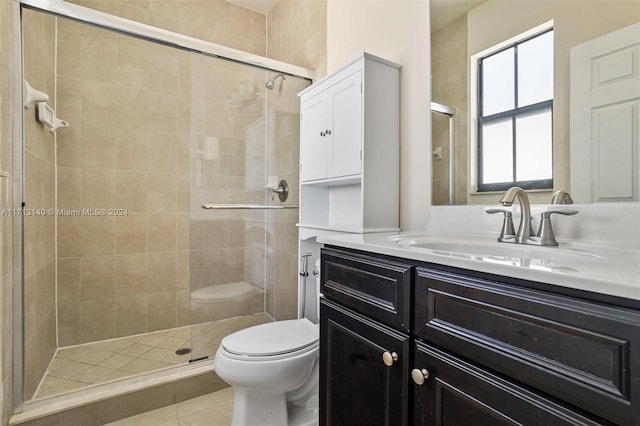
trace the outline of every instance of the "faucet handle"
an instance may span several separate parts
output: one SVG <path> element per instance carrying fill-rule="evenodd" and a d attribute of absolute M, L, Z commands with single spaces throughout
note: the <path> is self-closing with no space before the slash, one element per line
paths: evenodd
<path fill-rule="evenodd" d="M 552 195 L 551 204 L 573 204 L 573 200 L 568 192 L 567 192 L 563 190 L 558 190 Z"/>
<path fill-rule="evenodd" d="M 515 237 L 515 229 L 513 223 L 511 210 L 505 209 L 491 208 L 485 210 L 486 213 L 491 214 L 503 213 L 504 215 L 503 225 L 497 241 L 502 242 L 505 237 Z"/>
<path fill-rule="evenodd" d="M 541 213 L 541 217 L 543 218 L 547 217 L 546 218 L 550 217 L 550 215 L 555 213 L 565 215 L 574 215 L 578 213 L 578 211 L 577 210 L 559 209 L 551 209 L 544 211 Z"/>
<path fill-rule="evenodd" d="M 550 219 L 550 216 L 555 213 L 565 215 L 574 215 L 579 212 L 575 210 L 561 210 L 551 209 L 541 213 L 541 220 L 537 235 L 540 239 L 540 244 L 543 246 L 558 246 L 558 242 L 556 241 L 552 226 Z"/>

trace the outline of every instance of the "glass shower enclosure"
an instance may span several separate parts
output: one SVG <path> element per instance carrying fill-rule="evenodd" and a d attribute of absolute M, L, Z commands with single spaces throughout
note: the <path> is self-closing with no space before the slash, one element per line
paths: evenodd
<path fill-rule="evenodd" d="M 254 324 L 297 316 L 297 232 L 299 115 L 297 93 L 309 85 L 311 80 L 263 67 L 225 59 L 153 39 L 23 8 L 22 13 L 23 79 L 49 98 L 24 108 L 23 131 L 23 318 L 24 399 L 40 398 L 213 357 L 223 335 Z M 44 102 L 68 127 L 53 129 L 43 121 Z M 288 199 L 280 201 L 280 181 L 287 181 Z"/>

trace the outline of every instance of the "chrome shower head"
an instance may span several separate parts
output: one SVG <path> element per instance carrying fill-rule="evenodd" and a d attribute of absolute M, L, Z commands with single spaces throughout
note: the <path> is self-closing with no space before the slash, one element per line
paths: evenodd
<path fill-rule="evenodd" d="M 275 86 L 275 82 L 278 78 L 282 78 L 283 82 L 286 78 L 285 75 L 281 73 L 280 73 L 269 79 L 265 84 L 265 88 L 269 90 L 273 90 Z"/>

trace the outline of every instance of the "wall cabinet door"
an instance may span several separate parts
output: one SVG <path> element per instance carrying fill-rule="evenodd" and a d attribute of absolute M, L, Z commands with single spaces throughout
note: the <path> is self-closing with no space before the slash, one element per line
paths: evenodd
<path fill-rule="evenodd" d="M 301 113 L 302 117 L 301 128 L 302 139 L 300 156 L 301 160 L 300 171 L 300 177 L 302 181 L 316 180 L 326 178 L 327 174 L 327 152 L 329 140 L 326 136 L 327 118 L 328 114 L 327 107 L 327 97 L 323 94 L 319 94 L 301 104 Z"/>
<path fill-rule="evenodd" d="M 329 301 L 322 299 L 320 309 L 320 418 L 320 424 L 328 426 L 378 426 L 400 426 L 408 424 L 408 377 L 406 373 L 410 348 L 408 335 L 398 332 Z"/>
<path fill-rule="evenodd" d="M 361 72 L 357 72 L 346 78 L 328 90 L 329 103 L 331 114 L 330 121 L 331 125 L 327 130 L 331 133 L 326 137 L 331 137 L 332 141 L 328 146 L 329 154 L 327 177 L 337 177 L 357 174 L 361 173 L 362 128 L 363 109 L 362 104 L 362 79 Z"/>
<path fill-rule="evenodd" d="M 362 73 L 358 71 L 311 98 L 304 101 L 301 107 L 302 120 L 301 157 L 301 181 L 307 181 L 353 175 L 361 173 L 362 125 Z"/>
<path fill-rule="evenodd" d="M 587 425 L 594 426 L 602 424 L 543 397 L 439 349 L 416 340 L 414 350 L 414 367 L 419 370 L 416 374 L 420 379 L 420 369 L 430 373 L 421 385 L 414 383 L 413 424 L 428 426 L 487 426 L 528 425 L 532 426 L 571 425 Z"/>

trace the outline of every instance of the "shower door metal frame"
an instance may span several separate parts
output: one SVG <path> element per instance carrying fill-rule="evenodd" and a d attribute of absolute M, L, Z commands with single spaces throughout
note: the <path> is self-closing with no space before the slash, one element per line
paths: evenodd
<path fill-rule="evenodd" d="M 13 40 L 10 54 L 13 66 L 11 80 L 12 112 L 12 169 L 11 173 L 12 185 L 12 208 L 21 210 L 24 193 L 24 145 L 22 88 L 23 84 L 22 39 L 22 8 L 51 15 L 167 46 L 225 60 L 234 62 L 313 81 L 316 73 L 309 69 L 194 38 L 81 6 L 56 0 L 12 0 L 12 30 Z M 25 404 L 24 349 L 24 254 L 23 242 L 24 230 L 22 216 L 13 216 L 12 221 L 12 276 L 13 364 L 13 414 L 22 413 Z"/>
<path fill-rule="evenodd" d="M 24 195 L 24 182 L 23 178 L 24 164 L 23 121 L 24 114 L 23 103 L 23 73 L 22 50 L 23 44 L 21 26 L 22 19 L 20 3 L 13 1 L 11 7 L 11 29 L 13 42 L 11 44 L 11 95 L 12 123 L 11 148 L 12 166 L 11 175 L 12 199 L 11 208 L 15 211 L 22 210 Z M 12 281 L 12 372 L 13 378 L 12 389 L 14 414 L 22 412 L 25 398 L 24 391 L 24 305 L 24 228 L 22 215 L 13 215 L 12 220 L 12 250 L 11 259 Z"/>
<path fill-rule="evenodd" d="M 76 21 L 85 24 L 113 31 L 138 38 L 172 47 L 190 51 L 268 70 L 311 80 L 315 80 L 315 72 L 309 69 L 253 54 L 210 42 L 200 40 L 195 38 L 116 16 L 78 5 L 57 0 L 15 0 L 25 7 L 37 11 Z"/>
<path fill-rule="evenodd" d="M 449 183 L 448 193 L 449 201 L 449 205 L 455 205 L 455 185 L 454 181 L 455 175 L 455 117 L 456 113 L 455 108 L 442 104 L 431 102 L 431 112 L 447 116 L 448 118 L 448 130 L 449 158 L 449 171 L 448 169 Z"/>

